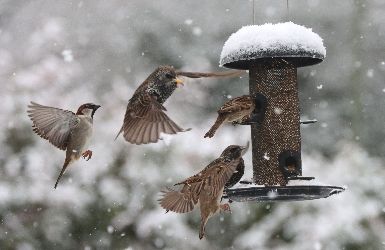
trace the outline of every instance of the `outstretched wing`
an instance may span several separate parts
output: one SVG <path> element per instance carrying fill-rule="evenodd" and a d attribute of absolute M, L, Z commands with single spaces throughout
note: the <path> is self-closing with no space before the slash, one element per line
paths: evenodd
<path fill-rule="evenodd" d="M 123 135 L 126 141 L 137 145 L 142 144 L 153 143 L 158 141 L 162 133 L 169 134 L 174 134 L 181 132 L 188 131 L 180 127 L 165 114 L 166 109 L 152 97 L 146 93 L 143 92 L 135 94 L 129 102 L 126 111 L 123 125 L 118 135 L 123 132 Z"/>
<path fill-rule="evenodd" d="M 175 185 L 184 185 L 180 191 L 174 190 L 170 188 L 162 192 L 164 196 L 159 201 L 161 206 L 168 211 L 172 211 L 178 213 L 184 213 L 192 211 L 195 206 L 198 202 L 200 194 L 202 190 L 214 198 L 218 197 L 219 193 L 224 187 L 231 177 L 239 163 L 240 159 L 229 162 L 225 162 L 219 159 L 217 159 L 210 163 L 207 167 L 197 174 Z"/>
<path fill-rule="evenodd" d="M 222 158 L 218 158 L 214 160 L 209 164 L 202 170 L 198 173 L 188 178 L 181 182 L 174 184 L 176 185 L 180 185 L 185 184 L 189 185 L 193 183 L 202 182 L 203 180 L 206 176 L 206 172 L 211 168 L 222 162 Z"/>
<path fill-rule="evenodd" d="M 219 114 L 228 113 L 234 113 L 239 112 L 245 110 L 250 110 L 253 106 L 254 104 L 251 96 L 247 95 L 245 95 L 243 96 L 237 97 L 232 99 L 228 101 L 224 104 L 222 106 L 218 111 Z"/>
<path fill-rule="evenodd" d="M 66 150 L 71 130 L 73 128 L 79 123 L 79 119 L 73 112 L 52 107 L 45 106 L 32 102 L 28 107 L 29 108 L 27 112 L 29 116 L 33 123 L 33 131 L 43 138 L 48 140 L 52 144 L 62 150 Z"/>
<path fill-rule="evenodd" d="M 200 192 L 202 188 L 202 182 L 198 182 L 191 185 L 184 185 L 182 189 L 178 191 L 168 188 L 164 191 L 162 191 L 163 197 L 159 201 L 160 205 L 167 211 L 172 211 L 178 213 L 186 213 L 192 211 L 198 202 L 198 197 Z"/>
<path fill-rule="evenodd" d="M 210 194 L 213 198 L 218 196 L 221 191 L 224 187 L 227 182 L 228 182 L 235 171 L 237 166 L 239 163 L 239 159 L 229 162 L 225 162 L 221 161 L 213 165 L 205 171 L 202 181 L 203 181 L 202 189 L 203 189 Z"/>

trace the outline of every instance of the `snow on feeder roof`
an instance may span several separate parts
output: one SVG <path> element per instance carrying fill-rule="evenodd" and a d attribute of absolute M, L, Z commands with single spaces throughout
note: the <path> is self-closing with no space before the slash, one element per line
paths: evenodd
<path fill-rule="evenodd" d="M 243 69 L 249 69 L 249 65 L 270 58 L 283 58 L 291 62 L 298 67 L 316 64 L 321 62 L 326 57 L 326 51 L 321 37 L 310 29 L 300 25 L 295 24 L 291 22 L 282 23 L 245 26 L 231 35 L 224 45 L 221 54 L 220 61 L 220 65 L 230 68 Z"/>

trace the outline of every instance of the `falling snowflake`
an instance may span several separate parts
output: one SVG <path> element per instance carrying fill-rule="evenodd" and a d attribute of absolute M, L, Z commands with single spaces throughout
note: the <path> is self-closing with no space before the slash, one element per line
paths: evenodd
<path fill-rule="evenodd" d="M 268 196 L 271 200 L 272 199 L 276 198 L 278 194 L 276 190 L 272 190 L 268 192 Z"/>
<path fill-rule="evenodd" d="M 366 72 L 367 77 L 372 78 L 373 78 L 374 74 L 374 70 L 372 69 L 368 69 L 367 74 Z"/>
<path fill-rule="evenodd" d="M 282 114 L 283 110 L 280 108 L 274 108 L 274 113 L 278 115 Z"/>
<path fill-rule="evenodd" d="M 187 19 L 183 22 L 187 25 L 191 25 L 193 22 L 193 20 L 191 19 Z"/>
<path fill-rule="evenodd" d="M 193 30 L 193 34 L 196 36 L 201 36 L 202 32 L 202 29 L 199 27 L 194 27 Z"/>
<path fill-rule="evenodd" d="M 113 226 L 109 225 L 107 228 L 107 232 L 110 234 L 111 234 L 115 231 L 114 230 Z"/>
<path fill-rule="evenodd" d="M 65 62 L 72 62 L 74 58 L 73 57 L 72 51 L 67 49 L 68 50 L 63 50 L 62 53 L 61 53 Z"/>

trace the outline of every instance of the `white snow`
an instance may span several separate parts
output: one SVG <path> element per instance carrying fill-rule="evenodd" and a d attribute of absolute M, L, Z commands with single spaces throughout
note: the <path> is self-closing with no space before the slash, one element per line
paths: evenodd
<path fill-rule="evenodd" d="M 194 32 L 192 33 L 196 36 L 201 36 L 202 34 L 202 29 L 199 27 L 194 27 L 192 32 Z"/>
<path fill-rule="evenodd" d="M 187 19 L 183 22 L 187 25 L 191 25 L 193 22 L 193 20 L 191 19 Z"/>
<path fill-rule="evenodd" d="M 274 113 L 278 115 L 282 114 L 283 110 L 281 108 L 277 107 L 274 108 Z"/>
<path fill-rule="evenodd" d="M 241 60 L 248 60 L 258 58 L 263 55 L 269 55 L 280 54 L 291 55 L 304 54 L 325 57 L 326 55 L 326 51 L 321 37 L 310 29 L 290 22 L 285 23 L 278 23 L 276 24 L 268 23 L 261 25 L 255 25 L 245 26 L 231 35 L 224 45 L 220 57 L 220 65 Z"/>
<path fill-rule="evenodd" d="M 263 156 L 264 159 L 266 160 L 270 160 L 270 157 L 266 151 Z"/>
<path fill-rule="evenodd" d="M 374 74 L 374 70 L 372 69 L 368 69 L 367 71 L 367 75 L 366 73 L 367 77 L 372 78 L 373 78 Z"/>
<path fill-rule="evenodd" d="M 63 50 L 62 53 L 63 58 L 65 62 L 72 62 L 74 58 L 73 57 L 72 51 L 67 49 L 68 50 Z"/>
<path fill-rule="evenodd" d="M 114 227 L 110 225 L 107 227 L 107 231 L 110 235 L 111 234 L 114 232 Z"/>

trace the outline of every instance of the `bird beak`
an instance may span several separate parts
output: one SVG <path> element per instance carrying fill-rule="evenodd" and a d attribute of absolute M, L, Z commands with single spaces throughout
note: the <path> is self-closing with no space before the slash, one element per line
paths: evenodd
<path fill-rule="evenodd" d="M 248 150 L 249 146 L 249 143 L 250 145 L 249 140 L 246 145 L 241 147 L 242 153 L 241 152 L 242 157 Z"/>
<path fill-rule="evenodd" d="M 95 105 L 95 110 L 96 110 L 102 106 L 100 105 Z"/>
<path fill-rule="evenodd" d="M 180 86 L 178 85 L 183 86 L 184 86 L 183 81 L 179 78 L 175 78 L 175 80 L 174 80 L 177 86 L 178 87 Z"/>

